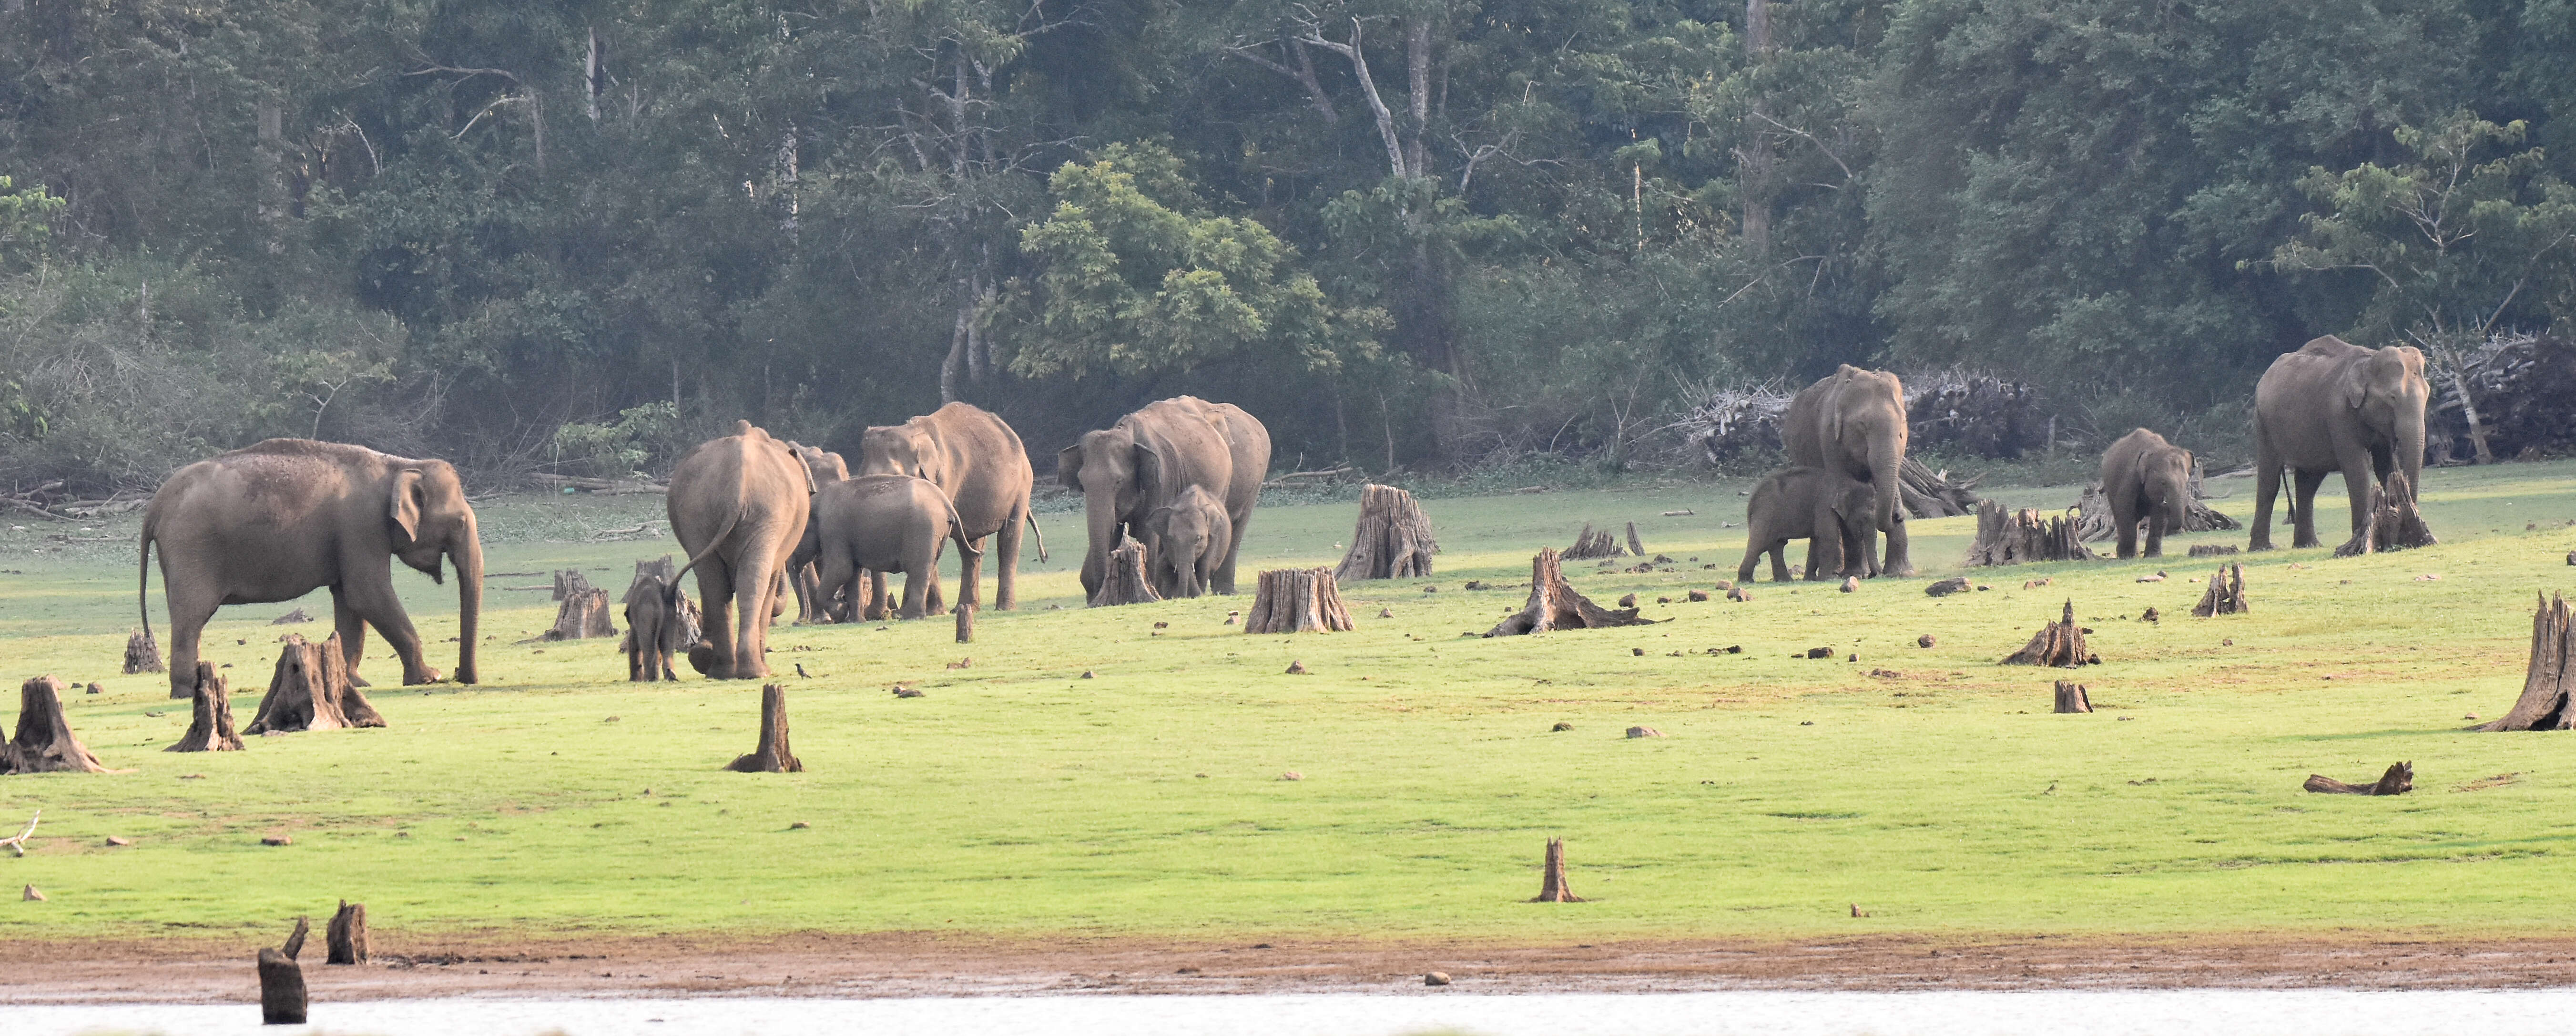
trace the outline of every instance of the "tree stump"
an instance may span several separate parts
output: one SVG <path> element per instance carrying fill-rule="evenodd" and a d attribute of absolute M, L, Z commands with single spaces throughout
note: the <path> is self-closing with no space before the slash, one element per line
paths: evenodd
<path fill-rule="evenodd" d="M 1310 569 L 1265 570 L 1258 575 L 1255 599 L 1243 623 L 1245 632 L 1254 634 L 1351 631 L 1355 626 L 1339 594 L 1333 571 L 1319 567 Z"/>
<path fill-rule="evenodd" d="M 788 721 L 786 715 L 783 686 L 775 683 L 764 685 L 762 693 L 759 745 L 754 752 L 738 757 L 727 766 L 728 770 L 747 773 L 766 772 L 770 773 L 803 772 L 803 766 L 790 749 Z"/>
<path fill-rule="evenodd" d="M 565 601 L 580 593 L 594 589 L 584 576 L 577 570 L 553 570 L 552 575 L 553 585 L 552 600 L 559 602 Z"/>
<path fill-rule="evenodd" d="M 2085 646 L 2082 628 L 2075 623 L 2070 599 L 2065 603 L 2062 621 L 2047 624 L 2024 648 L 2001 662 L 2008 665 L 2035 665 L 2055 667 L 2076 668 L 2086 664 L 2090 657 Z"/>
<path fill-rule="evenodd" d="M 365 906 L 341 900 L 337 911 L 326 927 L 327 965 L 355 965 L 367 962 L 370 955 Z"/>
<path fill-rule="evenodd" d="M 21 704 L 13 738 L 0 748 L 0 775 L 56 772 L 106 773 L 107 768 L 80 742 L 70 729 L 60 697 L 65 684 L 49 674 L 25 681 L 21 689 Z"/>
<path fill-rule="evenodd" d="M 1439 549 L 1427 518 L 1410 492 L 1395 487 L 1370 484 L 1363 486 L 1360 513 L 1348 551 L 1332 573 L 1337 580 L 1355 580 L 1422 577 L 1432 575 L 1432 555 Z"/>
<path fill-rule="evenodd" d="M 2371 784 L 2349 784 L 2312 773 L 2303 784 L 2303 790 L 2312 793 L 2345 794 L 2383 796 L 2404 794 L 2412 790 L 2413 771 L 2411 762 L 2400 762 L 2391 765 L 2380 779 Z"/>
<path fill-rule="evenodd" d="M 131 632 L 125 651 L 122 672 L 129 675 L 144 673 L 165 673 L 166 669 L 158 651 L 154 638 L 148 629 Z"/>
<path fill-rule="evenodd" d="M 171 752 L 240 751 L 246 749 L 243 740 L 236 732 L 226 680 L 222 680 L 214 663 L 200 661 L 195 668 L 191 724 L 181 739 L 164 750 Z"/>
<path fill-rule="evenodd" d="M 2078 502 L 2080 538 L 2086 542 L 2095 542 L 2115 537 L 2117 530 L 2103 485 L 2098 480 L 2088 484 Z M 2234 530 L 2242 527 L 2238 521 L 2207 506 L 2199 469 L 2196 465 L 2187 486 L 2191 497 L 2186 505 L 2184 520 L 2180 528 L 2168 530 L 2168 535 L 2179 533 Z"/>
<path fill-rule="evenodd" d="M 2054 714 L 2088 713 L 2093 712 L 2086 686 L 2060 680 L 2054 683 Z"/>
<path fill-rule="evenodd" d="M 2043 561 L 2092 560 L 2097 556 L 2082 545 L 2077 522 L 2060 515 L 2043 519 L 2035 509 L 2024 508 L 2007 515 L 2001 505 L 1987 499 L 1977 505 L 1978 533 L 1971 547 L 1966 564 L 1971 567 L 2007 565 Z"/>
<path fill-rule="evenodd" d="M 1650 624 L 1653 620 L 1641 618 L 1636 608 L 1604 609 L 1575 591 L 1564 577 L 1559 553 L 1551 548 L 1543 548 L 1534 558 L 1530 595 L 1524 609 L 1507 618 L 1486 633 L 1485 637 L 1521 635 L 1559 629 L 1581 629 Z"/>
<path fill-rule="evenodd" d="M 261 948 L 257 955 L 257 971 L 260 987 L 263 1025 L 302 1025 L 307 1021 L 307 992 L 300 965 L 291 957 L 274 948 Z"/>
<path fill-rule="evenodd" d="M 554 574 L 554 599 L 561 603 L 552 627 L 534 640 L 559 641 L 613 636 L 617 633 L 609 614 L 609 598 L 605 591 L 592 586 L 577 570 L 557 570 Z M 638 563 L 639 572 L 645 563 Z"/>
<path fill-rule="evenodd" d="M 385 726 L 387 722 L 352 684 L 341 640 L 336 632 L 318 646 L 298 634 L 288 634 L 266 695 L 245 734 Z"/>
<path fill-rule="evenodd" d="M 2375 491 L 2369 519 L 2362 531 L 2337 549 L 2334 556 L 2347 557 L 2431 546 L 2438 542 L 2418 512 L 2414 490 L 2401 471 L 2391 471 L 2382 486 Z"/>
<path fill-rule="evenodd" d="M 974 604 L 961 602 L 953 608 L 955 619 L 955 641 L 962 644 L 972 643 L 974 636 L 974 616 L 977 608 Z"/>
<path fill-rule="evenodd" d="M 2532 644 L 2526 671 L 2526 684 L 2518 700 L 2504 716 L 2469 729 L 2481 732 L 2576 729 L 2576 707 L 2571 707 L 2570 696 L 2576 694 L 2576 621 L 2571 621 L 2571 609 L 2562 596 L 2540 600 L 2533 622 Z"/>
<path fill-rule="evenodd" d="M 1586 522 L 1573 545 L 1559 555 L 1565 560 L 1587 560 L 1601 558 L 1614 558 L 1622 555 L 1623 551 L 1609 532 L 1605 531 L 1596 532 L 1591 523 Z"/>
<path fill-rule="evenodd" d="M 1566 876 L 1563 838 L 1551 838 L 1546 845 L 1542 891 L 1530 902 L 1582 902 L 1583 898 L 1571 893 Z"/>
<path fill-rule="evenodd" d="M 2221 567 L 2209 580 L 2204 595 L 2192 612 L 2195 616 L 2207 618 L 2216 615 L 2250 613 L 2250 606 L 2245 597 L 2243 576 L 2241 562 Z"/>
<path fill-rule="evenodd" d="M 1144 545 L 1134 540 L 1125 540 L 1109 555 L 1099 588 L 1088 603 L 1093 607 L 1113 606 L 1155 602 L 1163 599 L 1153 586 L 1146 573 L 1146 553 Z"/>
<path fill-rule="evenodd" d="M 1634 523 L 1629 521 L 1626 525 L 1626 541 L 1628 549 L 1631 555 L 1643 558 L 1647 556 Z"/>

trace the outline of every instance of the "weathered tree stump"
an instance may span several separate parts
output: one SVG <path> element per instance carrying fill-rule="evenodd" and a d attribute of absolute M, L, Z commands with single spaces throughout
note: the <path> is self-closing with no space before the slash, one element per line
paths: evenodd
<path fill-rule="evenodd" d="M 1319 567 L 1310 569 L 1265 570 L 1258 575 L 1255 599 L 1243 623 L 1245 632 L 1254 634 L 1351 631 L 1355 626 L 1339 593 L 1333 571 Z"/>
<path fill-rule="evenodd" d="M 194 674 L 192 720 L 183 737 L 165 750 L 171 752 L 240 751 L 246 748 L 242 738 L 236 733 L 227 685 L 212 662 L 199 661 Z"/>
<path fill-rule="evenodd" d="M 1643 558 L 1648 556 L 1643 546 L 1635 525 L 1633 521 L 1626 523 L 1626 541 L 1628 549 L 1631 555 Z"/>
<path fill-rule="evenodd" d="M 242 733 L 255 735 L 271 731 L 288 732 L 386 726 L 386 721 L 353 685 L 340 636 L 335 632 L 322 644 L 314 644 L 298 634 L 287 634 L 270 685 L 254 718 Z"/>
<path fill-rule="evenodd" d="M 1588 560 L 1600 558 L 1614 558 L 1622 555 L 1622 549 L 1608 531 L 1595 531 L 1591 523 L 1586 522 L 1573 545 L 1562 553 L 1561 558 L 1569 560 Z"/>
<path fill-rule="evenodd" d="M 2471 728 L 2479 732 L 2576 729 L 2576 707 L 2571 707 L 2570 696 L 2576 696 L 2576 621 L 2571 621 L 2571 610 L 2563 596 L 2540 600 L 2534 619 L 2531 650 L 2526 672 L 2526 683 L 2519 699 L 2503 717 Z"/>
<path fill-rule="evenodd" d="M 2312 773 L 2303 784 L 2304 790 L 2311 793 L 2366 795 L 2383 796 L 2404 794 L 2412 790 L 2413 771 L 2411 762 L 2400 762 L 2391 765 L 2381 778 L 2371 784 L 2349 784 Z"/>
<path fill-rule="evenodd" d="M 1432 555 L 1439 549 L 1426 516 L 1410 492 L 1395 487 L 1370 484 L 1363 486 L 1360 513 L 1348 551 L 1332 573 L 1337 580 L 1355 580 L 1423 577 L 1433 573 Z"/>
<path fill-rule="evenodd" d="M 70 728 L 59 696 L 65 685 L 52 675 L 43 675 L 22 683 L 20 709 L 13 738 L 0 748 L 0 774 L 21 774 L 55 772 L 106 772 L 106 767 L 79 741 Z"/>
<path fill-rule="evenodd" d="M 2024 648 L 2001 662 L 2008 665 L 2035 665 L 2055 667 L 2076 668 L 2087 664 L 2091 657 L 2086 648 L 2083 629 L 2075 623 L 2070 599 L 2065 603 L 2062 621 L 2047 624 Z"/>
<path fill-rule="evenodd" d="M 1156 591 L 1146 573 L 1146 550 L 1142 543 L 1125 539 L 1109 556 L 1100 586 L 1088 603 L 1093 607 L 1113 606 L 1155 602 L 1163 599 Z"/>
<path fill-rule="evenodd" d="M 771 773 L 802 772 L 804 768 L 790 748 L 783 685 L 767 683 L 762 690 L 761 717 L 758 748 L 753 752 L 739 757 L 727 765 L 729 770 L 748 773 L 765 772 Z"/>
<path fill-rule="evenodd" d="M 2084 542 L 2095 542 L 2115 537 L 2117 530 L 2103 485 L 2098 480 L 2088 484 L 2077 504 L 2079 536 Z M 2168 535 L 2179 533 L 2234 530 L 2242 527 L 2238 521 L 2204 504 L 2203 484 L 2196 466 L 2187 486 L 2192 498 L 2186 505 L 2184 521 L 2180 528 L 2168 530 Z"/>
<path fill-rule="evenodd" d="M 149 628 L 130 633 L 123 661 L 122 672 L 126 674 L 163 673 L 166 669 Z"/>
<path fill-rule="evenodd" d="M 2203 596 L 2192 612 L 2195 616 L 2207 618 L 2216 615 L 2250 613 L 2250 606 L 2245 597 L 2242 563 L 2232 563 L 2220 568 L 2209 580 Z"/>
<path fill-rule="evenodd" d="M 1521 635 L 1559 629 L 1581 629 L 1650 624 L 1653 620 L 1640 618 L 1637 608 L 1605 609 L 1575 591 L 1564 578 L 1559 554 L 1553 548 L 1543 548 L 1534 558 L 1530 595 L 1524 609 L 1507 618 L 1486 633 L 1485 637 Z"/>
<path fill-rule="evenodd" d="M 2085 686 L 2062 680 L 2054 683 L 2054 714 L 2090 713 L 2094 711 Z"/>
<path fill-rule="evenodd" d="M 326 927 L 327 965 L 354 965 L 367 962 L 370 955 L 365 905 L 341 900 L 337 911 Z"/>
<path fill-rule="evenodd" d="M 1551 838 L 1546 845 L 1542 890 L 1531 902 L 1582 902 L 1583 898 L 1571 893 L 1566 876 L 1563 838 Z"/>
<path fill-rule="evenodd" d="M 977 606 L 973 604 L 961 602 L 954 607 L 955 625 L 955 641 L 962 644 L 972 643 L 974 636 L 974 618 Z"/>
<path fill-rule="evenodd" d="M 263 947 L 257 953 L 257 971 L 260 987 L 263 1025 L 302 1025 L 307 1021 L 307 994 L 300 964 L 277 949 Z"/>
<path fill-rule="evenodd" d="M 609 599 L 606 591 L 593 587 L 578 570 L 555 570 L 553 596 L 560 604 L 553 626 L 534 640 L 559 641 L 613 636 L 617 633 L 609 614 Z M 640 574 L 647 563 L 639 562 L 638 567 Z"/>
<path fill-rule="evenodd" d="M 2077 522 L 2060 515 L 2043 519 L 2035 509 L 2024 508 L 2007 515 L 2001 505 L 1989 500 L 1978 503 L 1978 532 L 1965 563 L 1971 567 L 2019 564 L 2023 562 L 2092 560 L 2096 556 L 2082 545 Z"/>
<path fill-rule="evenodd" d="M 2431 546 L 2438 542 L 2418 512 L 2414 489 L 2401 471 L 2391 471 L 2382 486 L 2375 491 L 2369 521 L 2361 532 L 2336 549 L 2335 557 L 2350 557 L 2376 552 L 2387 552 Z"/>

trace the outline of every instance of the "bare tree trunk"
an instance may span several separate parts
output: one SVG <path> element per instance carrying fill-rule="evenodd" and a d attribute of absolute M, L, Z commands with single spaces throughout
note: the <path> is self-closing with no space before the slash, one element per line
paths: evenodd
<path fill-rule="evenodd" d="M 754 752 L 739 757 L 727 766 L 729 770 L 748 773 L 766 772 L 770 773 L 803 772 L 804 768 L 790 748 L 788 719 L 785 714 L 784 688 L 774 683 L 763 686 L 759 742 Z"/>
<path fill-rule="evenodd" d="M 1410 119 L 1407 129 L 1406 168 L 1403 174 L 1412 177 L 1427 176 L 1429 163 L 1425 138 L 1428 132 L 1433 17 L 1416 17 L 1408 23 L 1407 58 L 1409 78 L 1408 104 Z"/>
<path fill-rule="evenodd" d="M 1428 576 L 1432 571 L 1432 555 L 1438 548 L 1427 517 L 1410 493 L 1395 487 L 1372 484 L 1364 486 L 1360 514 L 1346 555 L 1334 572 L 1336 579 L 1366 580 Z"/>
<path fill-rule="evenodd" d="M 1532 902 L 1583 902 L 1582 898 L 1572 893 L 1566 877 L 1565 852 L 1563 838 L 1551 838 L 1546 845 L 1542 890 Z"/>
<path fill-rule="evenodd" d="M 2576 726 L 2576 681 L 2576 621 L 2571 621 L 2571 610 L 2563 597 L 2540 600 L 2535 615 L 2525 686 L 2519 698 L 2505 716 L 2469 729 L 2480 731 L 2566 730 Z"/>
<path fill-rule="evenodd" d="M 969 342 L 969 330 L 972 318 L 971 295 L 966 295 L 957 308 L 952 334 L 951 347 L 942 365 L 939 380 L 939 389 L 943 404 L 960 401 L 957 391 L 958 378 L 965 368 Z M 961 295 L 965 295 L 968 285 L 963 280 L 959 284 Z"/>
<path fill-rule="evenodd" d="M 2462 407 L 2463 415 L 2475 450 L 2475 463 L 2485 465 L 2495 463 L 2483 422 L 2469 391 L 2460 354 L 2456 349 L 2443 348 L 2435 351 L 2435 358 L 2447 374 L 2455 397 Z"/>
<path fill-rule="evenodd" d="M 1742 189 L 1741 233 L 1756 255 L 1767 254 L 1770 242 L 1771 208 L 1770 193 L 1774 162 L 1769 142 L 1770 129 L 1766 102 L 1758 88 L 1744 124 L 1747 132 L 1740 152 Z M 1773 54 L 1769 15 L 1769 0 L 1746 0 L 1746 43 L 1748 55 L 1756 65 L 1768 66 Z"/>

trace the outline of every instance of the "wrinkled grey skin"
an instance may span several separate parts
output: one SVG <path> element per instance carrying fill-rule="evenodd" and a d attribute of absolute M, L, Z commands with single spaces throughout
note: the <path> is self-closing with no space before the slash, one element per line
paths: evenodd
<path fill-rule="evenodd" d="M 2116 556 L 2124 559 L 2139 556 L 2139 526 L 2142 520 L 2147 524 L 2143 556 L 2160 558 L 2162 541 L 2166 534 L 2181 530 L 2190 501 L 2189 483 L 2194 461 L 2192 453 L 2173 445 L 2154 432 L 2140 427 L 2108 447 L 2101 465 L 2100 476 L 2117 535 Z"/>
<path fill-rule="evenodd" d="M 1199 486 L 1188 486 L 1177 500 L 1149 513 L 1144 523 L 1156 546 L 1150 553 L 1149 572 L 1158 593 L 1167 598 L 1201 596 L 1211 586 L 1216 570 L 1230 552 L 1231 520 L 1223 506 Z"/>
<path fill-rule="evenodd" d="M 331 590 L 335 623 L 353 678 L 362 660 L 366 626 L 375 626 L 402 661 L 404 685 L 432 683 L 443 677 L 424 660 L 420 639 L 393 586 L 393 558 L 443 583 L 442 560 L 453 562 L 459 577 L 460 648 L 454 681 L 474 684 L 484 565 L 477 521 L 453 466 L 442 460 L 411 460 L 356 446 L 299 439 L 272 439 L 184 467 L 163 483 L 146 509 L 140 543 L 139 598 L 148 586 L 151 551 L 158 542 L 172 631 L 169 671 L 172 698 L 190 698 L 202 630 L 220 605 L 288 601 L 325 586 Z M 151 630 L 147 603 L 143 604 L 145 632 Z"/>
<path fill-rule="evenodd" d="M 1758 561 L 1766 553 L 1770 555 L 1773 582 L 1791 579 L 1785 560 L 1785 545 L 1792 539 L 1810 540 L 1806 579 L 1821 580 L 1847 574 L 1868 576 L 1875 546 L 1875 495 L 1871 486 L 1831 470 L 1794 466 L 1767 475 L 1753 490 L 1747 509 L 1748 548 L 1738 568 L 1738 582 L 1754 581 Z M 1846 559 L 1856 571 L 1846 572 Z"/>
<path fill-rule="evenodd" d="M 875 615 L 883 606 L 882 598 L 867 591 L 868 577 L 899 571 L 906 575 L 899 618 L 922 618 L 928 595 L 939 579 L 937 561 L 945 539 L 956 539 L 963 556 L 972 556 L 976 549 L 965 539 L 963 525 L 946 496 L 927 480 L 905 475 L 864 475 L 825 487 L 815 495 L 805 546 L 814 553 L 826 602 L 837 593 L 847 595 L 839 606 L 845 619 L 864 604 L 868 615 Z"/>
<path fill-rule="evenodd" d="M 2291 505 L 2295 548 L 2318 547 L 2313 510 L 2315 492 L 2327 474 L 2340 471 L 2346 480 L 2354 537 L 2366 528 L 2381 483 L 2391 471 L 2403 471 L 2409 486 L 2419 492 L 2425 437 L 2424 412 L 2429 391 L 2421 352 L 2410 346 L 2392 346 L 2373 350 L 2324 335 L 2277 359 L 2259 381 L 2256 392 L 2257 506 L 2248 549 L 2271 550 L 2271 512 L 2286 473 L 2294 483 Z"/>
<path fill-rule="evenodd" d="M 702 443 L 674 467 L 665 504 L 673 532 L 690 558 L 680 573 L 696 569 L 706 633 L 704 673 L 714 679 L 756 679 L 767 676 L 766 637 L 771 620 L 782 611 L 787 560 L 805 531 L 813 494 L 811 475 L 785 444 L 746 421 L 738 421 L 733 435 Z"/>
<path fill-rule="evenodd" d="M 1085 433 L 1078 443 L 1058 452 L 1058 476 L 1063 485 L 1084 491 L 1089 545 L 1080 577 L 1087 597 L 1097 595 L 1109 558 L 1124 534 L 1143 542 L 1150 558 L 1155 546 L 1143 520 L 1155 509 L 1172 503 L 1186 487 L 1199 486 L 1226 507 L 1230 523 L 1226 555 L 1210 580 L 1216 594 L 1233 594 L 1236 561 L 1270 461 L 1271 443 L 1265 426 L 1238 407 L 1183 396 L 1151 403 L 1121 418 L 1111 428 Z"/>
<path fill-rule="evenodd" d="M 794 556 L 789 561 L 788 578 L 798 602 L 795 625 L 829 623 L 818 589 L 818 574 L 810 557 Z M 791 440 L 787 444 L 791 452 L 805 465 L 816 488 L 848 479 L 852 473 L 841 454 L 803 445 Z"/>
<path fill-rule="evenodd" d="M 1910 434 L 1901 381 L 1894 374 L 1842 365 L 1837 372 L 1799 392 L 1784 415 L 1780 431 L 1791 464 L 1835 471 L 1870 484 L 1873 494 L 1875 530 L 1887 534 L 1886 558 L 1874 571 L 1905 578 L 1914 574 L 1898 481 Z M 1819 567 L 1811 558 L 1810 571 Z"/>
<path fill-rule="evenodd" d="M 678 679 L 673 664 L 675 652 L 685 651 L 694 640 L 681 617 L 677 584 L 654 575 L 639 575 L 624 597 L 624 613 L 628 628 L 624 646 L 629 658 L 629 681 L 650 682 Z"/>
<path fill-rule="evenodd" d="M 902 425 L 868 427 L 862 434 L 858 474 L 904 474 L 927 479 L 948 495 L 973 545 L 981 552 L 994 537 L 995 605 L 1000 610 L 1016 609 L 1016 580 L 1023 525 L 1034 535 L 1037 526 L 1030 508 L 1034 472 L 1021 439 L 999 416 L 962 402 L 950 402 L 928 415 L 913 417 Z M 981 553 L 961 556 L 960 603 L 980 604 Z M 935 584 L 927 608 L 938 612 L 942 607 Z M 1037 542 L 1041 561 L 1047 556 L 1041 535 Z"/>

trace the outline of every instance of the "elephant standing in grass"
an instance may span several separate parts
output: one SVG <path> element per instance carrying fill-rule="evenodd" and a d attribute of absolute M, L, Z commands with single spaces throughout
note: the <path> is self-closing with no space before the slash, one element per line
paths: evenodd
<path fill-rule="evenodd" d="M 183 467 L 161 485 L 145 512 L 140 543 L 139 598 L 148 586 L 151 552 L 158 542 L 173 637 L 169 670 L 172 698 L 191 697 L 202 629 L 221 605 L 288 601 L 325 586 L 331 590 L 335 623 L 353 679 L 362 659 L 365 626 L 373 625 L 400 657 L 405 685 L 438 682 L 443 676 L 424 661 L 420 639 L 393 586 L 390 560 L 395 558 L 443 583 L 442 560 L 457 568 L 460 630 L 456 683 L 474 683 L 484 564 L 477 521 L 454 468 L 445 461 L 396 457 L 358 446 L 297 439 L 272 439 Z M 143 608 L 145 634 L 151 630 L 147 603 Z"/>
<path fill-rule="evenodd" d="M 686 603 L 675 582 L 657 575 L 639 575 L 622 601 L 628 629 L 623 644 L 629 658 L 629 681 L 650 682 L 678 679 L 673 663 L 676 652 L 683 652 L 695 644 L 695 633 L 686 615 Z"/>
<path fill-rule="evenodd" d="M 1747 508 L 1747 550 L 1739 566 L 1737 581 L 1752 582 L 1761 556 L 1770 554 L 1774 582 L 1787 582 L 1791 577 L 1785 561 L 1785 545 L 1792 539 L 1810 540 L 1806 578 L 1817 581 L 1858 568 L 1853 574 L 1868 575 L 1875 538 L 1875 497 L 1871 486 L 1834 471 L 1797 466 L 1767 475 L 1753 490 Z"/>
<path fill-rule="evenodd" d="M 1902 384 L 1894 374 L 1844 366 L 1795 395 L 1780 424 L 1782 439 L 1792 465 L 1835 471 L 1868 484 L 1874 496 L 1873 527 L 1887 535 L 1886 555 L 1877 571 L 1891 576 L 1908 577 L 1914 574 L 1898 484 L 1910 434 Z M 1819 567 L 1811 551 L 1810 570 Z"/>
<path fill-rule="evenodd" d="M 765 656 L 768 624 L 781 606 L 787 560 L 805 532 L 813 495 L 811 474 L 787 446 L 746 421 L 738 421 L 733 435 L 704 442 L 679 461 L 669 480 L 667 511 L 673 532 L 690 558 L 680 573 L 697 569 L 709 662 L 704 671 L 713 679 L 757 679 L 769 674 Z"/>
<path fill-rule="evenodd" d="M 1144 525 L 1157 546 L 1150 553 L 1150 572 L 1156 591 L 1166 598 L 1201 596 L 1209 586 L 1217 568 L 1230 551 L 1231 520 L 1224 507 L 1201 487 L 1193 485 L 1185 488 L 1178 499 L 1149 513 Z"/>
<path fill-rule="evenodd" d="M 979 605 L 982 552 L 988 539 L 996 537 L 994 564 L 996 579 L 995 608 L 1008 611 L 1016 608 L 1016 572 L 1023 523 L 1034 534 L 1037 526 L 1030 508 L 1034 472 L 1022 441 L 1002 418 L 966 403 L 950 402 L 933 412 L 894 426 L 872 426 L 863 431 L 858 472 L 862 475 L 906 475 L 929 480 L 950 498 L 974 551 L 962 553 L 959 603 Z M 926 607 L 935 612 L 942 609 L 935 581 Z M 1046 557 L 1042 534 L 1037 541 L 1041 561 Z"/>
<path fill-rule="evenodd" d="M 2147 525 L 2143 556 L 2160 558 L 2163 536 L 2181 531 L 2191 502 L 2190 481 L 2194 460 L 2192 453 L 2175 446 L 2156 433 L 2140 427 L 2117 441 L 2104 454 L 2099 474 L 2117 536 L 2116 556 L 2123 559 L 2139 556 L 2139 524 L 2143 520 Z"/>
<path fill-rule="evenodd" d="M 848 617 L 883 615 L 882 581 L 888 571 L 905 573 L 902 604 L 896 615 L 907 620 L 922 617 L 939 580 L 937 562 L 944 538 L 955 538 L 965 559 L 972 561 L 977 550 L 966 537 L 966 528 L 948 497 L 929 481 L 907 475 L 864 475 L 825 487 L 814 496 L 813 513 L 798 553 L 813 555 L 818 566 L 824 600 L 843 590 Z M 873 575 L 878 588 L 871 594 L 863 575 Z"/>
<path fill-rule="evenodd" d="M 1156 509 L 1173 503 L 1187 487 L 1197 486 L 1223 505 L 1230 519 L 1225 552 L 1210 581 L 1216 594 L 1233 594 L 1236 561 L 1270 461 L 1271 441 L 1263 424 L 1239 408 L 1186 396 L 1154 402 L 1123 417 L 1110 428 L 1085 433 L 1078 443 L 1058 452 L 1060 481 L 1084 492 L 1089 545 L 1080 578 L 1087 597 L 1096 595 L 1122 532 L 1143 542 L 1150 558 L 1156 547 L 1145 519 Z"/>
<path fill-rule="evenodd" d="M 811 558 L 799 557 L 791 558 L 788 577 L 798 602 L 798 612 L 795 621 L 798 625 L 827 622 L 826 609 L 818 588 L 818 575 Z M 826 485 L 848 479 L 850 471 L 842 454 L 802 445 L 790 439 L 787 446 L 806 467 L 817 490 Z"/>
<path fill-rule="evenodd" d="M 2421 352 L 2404 344 L 2371 350 L 2326 335 L 2276 359 L 2257 384 L 2256 401 L 2257 499 L 2249 550 L 2271 550 L 2271 512 L 2285 473 L 2293 479 L 2292 517 L 2295 549 L 2318 546 L 2313 514 L 2314 494 L 2326 475 L 2340 470 L 2348 491 L 2354 537 L 2360 537 L 2371 517 L 2379 487 L 2391 471 L 2402 471 L 2411 490 L 2419 492 L 2425 439 L 2425 408 L 2429 390 Z"/>

